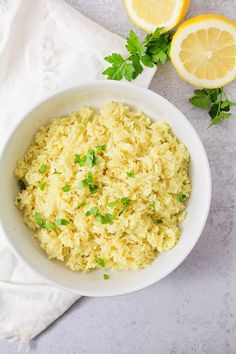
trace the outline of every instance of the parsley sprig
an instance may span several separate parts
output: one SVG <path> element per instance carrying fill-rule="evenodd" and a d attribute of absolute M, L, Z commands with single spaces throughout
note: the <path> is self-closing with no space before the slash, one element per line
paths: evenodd
<path fill-rule="evenodd" d="M 169 51 L 172 38 L 173 34 L 172 32 L 162 33 L 163 28 L 157 28 L 154 33 L 148 34 L 142 43 L 132 29 L 127 37 L 126 48 L 130 54 L 126 57 L 121 56 L 123 55 L 117 53 L 113 53 L 109 55 L 104 58 L 107 62 L 111 64 L 109 67 L 104 70 L 103 74 L 107 76 L 107 79 L 114 80 L 120 80 L 124 78 L 129 81 L 135 79 L 143 70 L 143 66 L 152 67 L 159 62 L 165 64 L 169 56 Z"/>
<path fill-rule="evenodd" d="M 218 124 L 224 120 L 228 119 L 233 115 L 229 113 L 232 106 L 236 106 L 236 102 L 233 102 L 228 99 L 225 92 L 224 87 L 213 89 L 200 89 L 194 90 L 194 96 L 188 101 L 195 106 L 203 109 L 207 109 L 209 114 L 211 118 L 211 122 L 210 126 Z"/>

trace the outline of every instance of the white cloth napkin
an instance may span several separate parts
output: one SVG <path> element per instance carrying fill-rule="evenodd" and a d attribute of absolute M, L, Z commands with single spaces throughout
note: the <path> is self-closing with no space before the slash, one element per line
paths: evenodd
<path fill-rule="evenodd" d="M 57 91 L 91 79 L 104 79 L 102 72 L 105 66 L 104 56 L 114 51 L 124 52 L 124 40 L 118 36 L 109 32 L 85 17 L 65 3 L 60 0 L 2 0 L 0 4 L 0 134 L 0 141 L 2 146 L 17 119 L 29 110 L 41 99 Z M 0 235 L 0 338 L 14 338 L 26 343 L 42 331 L 72 305 L 80 296 L 57 288 L 47 283 L 41 277 L 30 270 L 14 255 L 4 239 L 4 235 Z M 148 69 L 135 81 L 138 84 L 147 88 L 154 74 L 155 69 Z"/>

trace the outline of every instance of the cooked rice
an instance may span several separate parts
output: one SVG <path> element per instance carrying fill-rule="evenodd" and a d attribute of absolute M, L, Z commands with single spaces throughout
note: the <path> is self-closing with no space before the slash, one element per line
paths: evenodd
<path fill-rule="evenodd" d="M 172 132 L 170 126 L 164 122 L 154 122 L 142 113 L 118 103 L 110 103 L 105 105 L 99 113 L 89 108 L 83 108 L 64 117 L 54 118 L 49 125 L 40 128 L 23 158 L 18 161 L 15 173 L 16 178 L 25 182 L 26 188 L 16 196 L 16 205 L 22 212 L 23 220 L 34 233 L 40 245 L 50 259 L 56 259 L 61 261 L 73 271 L 86 271 L 100 267 L 101 259 L 105 261 L 105 266 L 118 270 L 139 269 L 148 265 L 156 258 L 158 253 L 170 250 L 180 239 L 180 224 L 185 216 L 185 204 L 179 200 L 179 195 L 183 194 L 189 196 L 191 187 L 188 174 L 189 164 L 189 152 Z M 93 148 L 99 157 L 98 163 L 91 168 L 74 163 L 75 154 L 85 155 Z M 57 218 L 69 221 L 69 225 L 62 225 L 55 228 L 39 227 L 35 220 L 35 213 L 41 213 L 44 219 L 53 224 Z M 87 178 L 90 169 L 98 189 L 96 193 L 91 194 L 89 187 L 78 189 L 78 182 Z M 94 215 L 86 216 L 86 212 L 96 205 L 101 215 L 114 214 L 114 220 L 108 224 L 104 224 Z M 119 217 L 120 212 L 124 206 L 121 202 L 121 198 L 129 198 L 131 202 Z M 98 152 L 96 146 L 107 144 L 105 151 Z M 63 192 L 61 188 L 66 185 L 72 186 L 69 192 Z M 38 172 L 43 164 L 48 167 L 45 173 Z M 45 184 L 44 191 L 39 188 L 38 181 Z M 107 205 L 111 202 L 117 203 L 113 208 Z M 133 172 L 134 176 L 129 177 L 126 172 Z M 61 174 L 54 174 L 55 169 Z"/>

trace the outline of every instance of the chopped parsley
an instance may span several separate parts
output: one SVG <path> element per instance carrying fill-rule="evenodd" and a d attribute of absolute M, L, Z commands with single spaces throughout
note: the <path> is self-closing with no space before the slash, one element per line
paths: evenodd
<path fill-rule="evenodd" d="M 105 266 L 105 260 L 103 259 L 104 258 L 98 257 L 96 258 L 96 262 L 99 266 L 104 268 Z"/>
<path fill-rule="evenodd" d="M 62 218 L 63 219 L 57 219 L 55 220 L 55 224 L 56 226 L 67 225 L 69 224 L 69 220 L 68 222 L 67 220 Z"/>
<path fill-rule="evenodd" d="M 91 209 L 87 211 L 85 215 L 88 216 L 94 215 L 95 217 L 99 212 L 99 211 L 97 207 L 92 207 Z"/>
<path fill-rule="evenodd" d="M 97 192 L 98 188 L 98 186 L 94 185 L 94 179 L 91 171 L 89 171 L 87 175 L 87 178 L 78 183 L 77 187 L 79 188 L 77 189 L 83 189 L 87 187 L 88 186 L 90 190 L 91 193 L 93 194 Z"/>
<path fill-rule="evenodd" d="M 49 228 L 54 229 L 56 228 L 56 225 L 55 224 L 48 221 L 46 221 L 45 224 L 45 228 Z"/>
<path fill-rule="evenodd" d="M 94 194 L 97 192 L 98 188 L 98 186 L 96 185 L 92 186 L 89 186 L 90 191 L 93 195 Z"/>
<path fill-rule="evenodd" d="M 66 225 L 70 223 L 67 220 L 63 219 L 59 219 L 55 220 L 55 223 L 53 223 L 49 221 L 45 220 L 40 212 L 36 212 L 34 216 L 35 221 L 38 226 L 42 228 L 55 229 L 57 226 L 62 225 Z"/>
<path fill-rule="evenodd" d="M 113 208 L 116 206 L 116 202 L 110 202 L 109 204 L 108 202 L 108 207 Z"/>
<path fill-rule="evenodd" d="M 177 198 L 178 201 L 180 202 L 184 202 L 187 198 L 188 197 L 184 194 L 179 194 Z"/>
<path fill-rule="evenodd" d="M 131 178 L 134 178 L 135 177 L 135 173 L 133 169 L 132 171 L 128 172 L 126 172 L 127 176 Z"/>
<path fill-rule="evenodd" d="M 105 280 L 107 280 L 111 277 L 107 274 L 103 274 L 104 281 Z"/>
<path fill-rule="evenodd" d="M 43 163 L 41 166 L 41 167 L 39 171 L 41 174 L 45 174 L 47 170 L 47 165 Z"/>
<path fill-rule="evenodd" d="M 103 215 L 99 213 L 96 216 L 97 221 L 98 221 L 102 224 L 111 224 L 113 222 L 114 218 L 115 217 L 111 214 L 107 213 L 106 215 Z"/>
<path fill-rule="evenodd" d="M 57 169 L 55 167 L 54 170 L 53 174 L 61 174 L 61 172 L 57 171 Z"/>
<path fill-rule="evenodd" d="M 71 188 L 71 186 L 67 185 L 66 185 L 62 187 L 62 191 L 65 192 L 69 192 Z"/>
<path fill-rule="evenodd" d="M 41 213 L 40 212 L 36 212 L 34 216 L 35 221 L 38 226 L 42 228 L 46 227 L 45 226 L 45 221 Z"/>
<path fill-rule="evenodd" d="M 108 145 L 103 144 L 105 145 L 96 146 L 97 151 L 100 152 L 105 151 L 107 146 Z"/>
<path fill-rule="evenodd" d="M 159 219 L 158 219 L 156 223 L 158 224 L 162 224 L 163 222 L 163 220 Z"/>
<path fill-rule="evenodd" d="M 123 198 L 122 197 L 121 202 L 123 205 L 128 206 L 130 203 L 132 201 L 128 198 Z"/>
<path fill-rule="evenodd" d="M 96 154 L 95 150 L 89 150 L 87 154 L 81 157 L 80 154 L 75 154 L 74 157 L 74 162 L 75 164 L 79 164 L 81 167 L 85 166 L 92 167 L 98 163 L 98 156 Z"/>
<path fill-rule="evenodd" d="M 37 184 L 40 190 L 43 191 L 44 191 L 46 184 L 47 183 L 42 183 L 39 181 L 38 180 Z"/>
<path fill-rule="evenodd" d="M 121 216 L 129 205 L 131 201 L 131 199 L 127 198 L 122 198 L 121 200 L 121 204 L 125 205 L 124 206 L 122 210 L 118 213 L 118 216 Z"/>
<path fill-rule="evenodd" d="M 114 219 L 114 215 L 108 213 L 104 215 L 102 215 L 99 211 L 99 209 L 95 206 L 88 210 L 85 215 L 88 216 L 95 216 L 97 221 L 98 221 L 102 224 L 110 224 L 112 223 Z"/>
<path fill-rule="evenodd" d="M 78 183 L 77 187 L 79 188 L 77 189 L 85 189 L 83 188 L 87 187 L 87 182 L 85 178 L 83 181 L 82 179 L 82 181 Z"/>
<path fill-rule="evenodd" d="M 22 202 L 21 201 L 20 197 L 19 199 L 18 197 L 16 201 L 18 202 L 16 203 L 18 203 Z"/>
<path fill-rule="evenodd" d="M 24 181 L 23 181 L 21 178 L 18 182 L 19 187 L 21 191 L 26 189 L 26 185 Z"/>

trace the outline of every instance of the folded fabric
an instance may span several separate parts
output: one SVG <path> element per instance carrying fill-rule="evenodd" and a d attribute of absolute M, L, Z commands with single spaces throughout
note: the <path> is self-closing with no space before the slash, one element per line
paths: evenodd
<path fill-rule="evenodd" d="M 104 79 L 102 72 L 105 66 L 104 56 L 114 51 L 119 52 L 125 51 L 123 39 L 99 26 L 79 13 L 61 0 L 13 0 L 0 3 L 0 104 L 1 108 L 0 115 L 1 122 L 0 129 L 0 149 L 4 143 L 16 122 L 40 100 L 62 89 L 74 86 L 87 80 Z M 52 286 L 26 266 L 22 261 L 15 256 L 4 239 L 4 235 L 0 235 L 0 338 L 16 338 L 26 343 L 42 331 L 72 305 L 79 297 L 78 295 Z M 140 86 L 148 87 L 156 69 L 148 69 L 134 82 Z"/>

